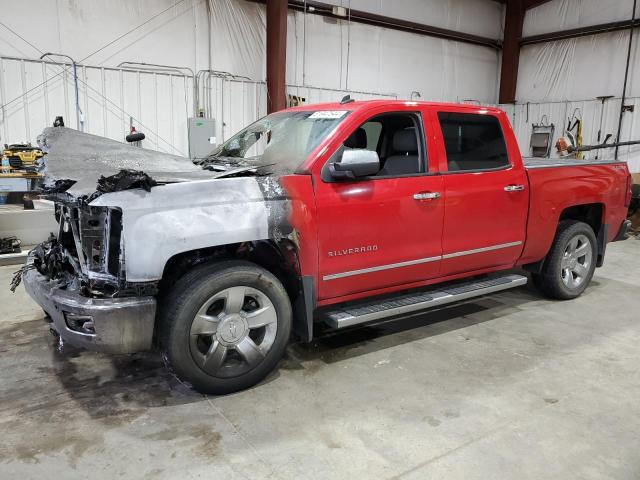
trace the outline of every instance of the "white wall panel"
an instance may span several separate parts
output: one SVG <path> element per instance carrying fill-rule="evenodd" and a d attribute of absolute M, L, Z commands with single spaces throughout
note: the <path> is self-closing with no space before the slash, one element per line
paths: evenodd
<path fill-rule="evenodd" d="M 0 135 L 5 142 L 33 141 L 44 126 L 51 125 L 55 115 L 63 115 L 68 126 L 76 127 L 73 83 L 71 74 L 55 64 L 29 61 L 49 51 L 67 54 L 79 61 L 90 55 L 87 65 L 79 70 L 81 107 L 86 131 L 120 140 L 128 132 L 129 116 L 135 117 L 134 124 L 147 135 L 144 146 L 174 153 L 187 154 L 187 118 L 193 115 L 193 77 L 189 75 L 169 75 L 116 67 L 122 61 L 154 63 L 186 67 L 193 71 L 209 68 L 251 78 L 259 82 L 265 78 L 265 6 L 243 0 L 87 0 L 80 2 L 72 0 L 3 0 L 0 7 L 3 22 L 18 33 L 22 32 L 24 40 L 0 25 L 0 55 L 28 59 L 22 62 L 8 58 L 3 61 L 0 79 L 1 105 L 48 79 L 47 83 L 3 108 L 0 119 Z M 219 117 L 220 138 L 224 138 L 244 120 L 234 112 L 242 111 L 247 96 L 259 97 L 255 111 L 244 116 L 253 120 L 266 113 L 266 93 L 256 94 L 248 87 L 244 95 L 235 84 L 225 83 L 226 98 L 221 85 L 217 92 L 226 104 L 226 111 L 221 102 L 215 103 Z M 211 13 L 211 26 L 207 25 L 207 5 Z M 38 16 L 34 29 L 34 14 Z"/>
<path fill-rule="evenodd" d="M 517 98 L 519 102 L 541 102 L 590 99 L 605 95 L 621 95 L 623 84 L 629 35 L 628 30 L 526 46 L 521 51 L 518 79 Z M 640 52 L 638 36 L 634 36 L 627 95 L 640 97 Z"/>
<path fill-rule="evenodd" d="M 186 118 L 193 114 L 192 77 L 115 69 L 122 60 L 185 66 L 195 71 L 209 67 L 249 78 L 252 82 L 207 81 L 208 114 L 216 118 L 216 134 L 220 142 L 250 121 L 266 114 L 265 69 L 265 6 L 244 0 L 100 0 L 4 0 L 0 8 L 4 23 L 18 32 L 29 32 L 24 41 L 0 26 L 0 55 L 37 59 L 44 50 L 68 54 L 77 60 L 92 55 L 81 70 L 81 104 L 86 131 L 121 140 L 128 128 L 129 116 L 134 116 L 147 136 L 147 147 L 186 153 Z M 423 99 L 448 100 L 474 99 L 488 104 L 496 101 L 498 54 L 490 49 L 401 32 L 312 15 L 290 12 L 287 48 L 287 84 L 306 86 L 310 101 L 333 100 L 345 92 L 373 92 L 365 95 L 409 98 L 412 91 L 420 91 Z M 10 141 L 31 140 L 60 113 L 68 125 L 75 126 L 74 86 L 69 72 L 56 76 L 61 69 L 54 65 L 6 60 L 0 89 L 5 102 L 49 77 L 47 84 L 4 108 L 0 135 Z M 343 6 L 496 38 L 501 36 L 503 7 L 492 0 L 339 0 Z M 207 25 L 207 5 L 211 13 L 211 25 Z M 38 15 L 37 28 L 33 28 L 34 12 Z"/>
<path fill-rule="evenodd" d="M 170 153 L 188 155 L 187 118 L 194 115 L 193 77 L 132 70 L 85 66 L 78 69 L 80 101 L 83 127 L 86 132 L 122 141 L 129 131 L 130 117 L 134 117 L 133 123 L 138 131 L 145 133 L 144 147 Z M 0 112 L 0 143 L 34 142 L 44 127 L 52 125 L 55 116 L 62 115 L 67 126 L 76 128 L 74 84 L 70 66 L 40 61 L 2 57 L 0 61 L 0 104 L 8 104 Z M 266 115 L 267 96 L 265 83 L 206 76 L 201 79 L 199 89 L 200 105 L 205 115 L 215 119 L 217 141 L 221 142 L 249 124 Z M 346 93 L 357 99 L 391 98 L 395 96 L 367 92 L 325 89 L 287 85 L 288 93 L 305 97 L 307 104 L 340 100 Z M 31 88 L 33 92 L 22 95 Z"/>
<path fill-rule="evenodd" d="M 299 12 L 290 12 L 288 18 L 287 83 L 317 87 L 397 94 L 401 98 L 410 98 L 413 91 L 420 92 L 423 99 L 453 101 L 471 99 L 486 103 L 496 102 L 499 54 L 490 48 L 472 45 L 394 30 L 381 28 L 318 16 Z"/>
<path fill-rule="evenodd" d="M 287 53 L 286 77 L 287 83 L 298 84 L 306 84 L 329 88 L 342 88 L 344 81 L 343 62 L 343 56 L 346 56 L 346 39 L 343 38 L 346 31 L 343 27 L 344 21 L 310 14 L 306 15 L 299 12 L 289 11 L 288 18 Z"/>
<path fill-rule="evenodd" d="M 266 58 L 265 54 L 266 42 L 266 11 L 264 6 L 244 0 L 210 0 L 212 15 L 211 33 L 212 37 L 212 68 L 245 76 L 257 81 L 266 79 Z M 198 68 L 206 68 L 205 65 Z"/>
<path fill-rule="evenodd" d="M 538 103 L 589 100 L 606 95 L 622 96 L 629 36 L 629 30 L 608 33 L 526 46 L 521 49 L 518 79 L 517 102 L 534 102 Z M 523 35 L 528 36 L 631 19 L 634 0 L 554 0 L 526 12 Z M 632 49 L 627 96 L 640 97 L 640 50 L 637 34 Z"/>
<path fill-rule="evenodd" d="M 206 116 L 216 119 L 216 138 L 219 143 L 227 139 L 246 126 L 267 114 L 267 92 L 265 82 L 257 82 L 241 80 L 227 79 L 210 76 L 204 78 L 200 81 L 199 88 L 200 103 Z M 305 105 L 324 102 L 336 102 L 349 93 L 352 98 L 360 100 L 387 98 L 397 98 L 394 96 L 369 92 L 319 88 L 294 85 L 287 85 L 287 93 L 305 98 Z"/>
<path fill-rule="evenodd" d="M 176 154 L 187 153 L 187 115 L 193 115 L 193 81 L 192 77 L 129 70 L 84 66 L 80 66 L 78 70 L 79 94 L 84 131 L 122 141 L 128 132 L 130 116 L 135 118 L 133 122 L 137 129 L 146 134 L 145 147 Z M 67 126 L 76 128 L 75 92 L 71 66 L 40 61 L 2 57 L 0 61 L 0 105 L 6 105 L 0 111 L 0 143 L 34 142 L 44 127 L 52 125 L 54 118 L 59 115 L 63 116 Z"/>
<path fill-rule="evenodd" d="M 116 66 L 119 62 L 127 60 L 190 66 L 205 65 L 207 60 L 206 0 L 57 0 L 3 0 L 0 6 L 0 13 L 4 22 L 14 30 L 24 35 L 35 48 L 27 44 L 0 26 L 0 55 L 38 58 L 42 52 L 57 52 L 71 55 L 77 62 L 115 40 L 109 47 L 92 56 L 90 63 L 96 65 Z M 164 14 L 153 17 L 166 9 Z"/>
<path fill-rule="evenodd" d="M 554 0 L 529 10 L 526 14 L 523 29 L 523 36 L 529 36 L 558 31 L 630 19 L 633 7 L 633 0 Z"/>
<path fill-rule="evenodd" d="M 305 105 L 328 102 L 335 102 L 340 101 L 346 94 L 355 100 L 367 100 L 390 99 L 398 98 L 392 94 L 384 94 L 359 91 L 352 91 L 333 89 L 327 89 L 312 87 L 308 87 L 292 85 L 287 85 L 287 94 L 298 96 L 305 99 Z"/>
<path fill-rule="evenodd" d="M 27 43 L 0 25 L 0 55 L 37 59 L 44 51 L 68 54 L 78 62 L 93 65 L 115 67 L 122 61 L 131 61 L 190 67 L 193 71 L 209 68 L 209 49 L 211 53 L 211 68 L 262 80 L 265 74 L 265 6 L 243 0 L 43 0 L 3 0 L 0 4 L 0 16 L 9 27 L 25 37 Z M 208 26 L 207 4 L 210 4 L 211 18 L 210 32 Z M 211 34 L 211 49 L 207 46 Z"/>
<path fill-rule="evenodd" d="M 628 30 L 526 46 L 521 49 L 517 93 L 518 106 L 502 106 L 511 116 L 520 147 L 524 154 L 530 154 L 531 123 L 539 123 L 543 115 L 556 125 L 556 138 L 562 135 L 569 115 L 578 107 L 584 121 L 583 144 L 596 144 L 602 106 L 595 97 L 609 95 L 616 97 L 605 103 L 602 138 L 609 133 L 615 136 L 617 132 L 629 37 Z M 527 12 L 522 35 L 527 36 L 630 19 L 632 14 L 633 0 L 554 0 Z M 635 105 L 636 113 L 625 113 L 620 141 L 640 140 L 640 121 L 636 120 L 640 106 L 640 48 L 637 35 L 632 48 L 626 105 Z M 640 173 L 640 146 L 620 147 L 619 158 L 627 160 L 631 171 Z M 614 158 L 614 149 L 584 153 L 586 158 Z"/>
<path fill-rule="evenodd" d="M 440 27 L 497 39 L 502 37 L 503 5 L 493 0 L 351 0 L 342 0 L 331 3 L 346 7 L 350 6 L 355 10 L 360 10 L 391 17 Z"/>
<path fill-rule="evenodd" d="M 200 104 L 205 116 L 215 119 L 215 136 L 219 144 L 249 124 L 266 115 L 267 101 L 266 82 L 261 82 L 227 79 L 211 76 L 204 76 L 199 83 Z"/>
<path fill-rule="evenodd" d="M 267 92 L 265 83 L 240 80 L 226 79 L 211 77 L 202 84 L 200 90 L 206 110 L 206 115 L 216 119 L 216 135 L 218 142 L 224 141 L 251 123 L 261 118 L 267 114 Z M 353 98 L 359 100 L 390 98 L 397 98 L 394 96 L 368 92 L 318 88 L 293 85 L 287 85 L 287 93 L 305 98 L 305 106 L 317 103 L 338 101 L 347 94 Z M 208 94 L 205 90 L 209 90 Z"/>

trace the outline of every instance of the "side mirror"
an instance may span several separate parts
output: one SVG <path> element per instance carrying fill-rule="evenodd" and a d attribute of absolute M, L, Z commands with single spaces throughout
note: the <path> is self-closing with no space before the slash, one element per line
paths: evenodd
<path fill-rule="evenodd" d="M 377 152 L 364 149 L 346 149 L 342 155 L 341 162 L 334 162 L 329 165 L 329 170 L 332 177 L 337 180 L 355 180 L 356 178 L 369 176 L 377 174 L 380 169 L 380 162 Z"/>

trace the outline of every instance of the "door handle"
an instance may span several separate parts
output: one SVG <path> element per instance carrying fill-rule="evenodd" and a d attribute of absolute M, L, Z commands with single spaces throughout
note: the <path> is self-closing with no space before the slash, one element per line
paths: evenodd
<path fill-rule="evenodd" d="M 524 185 L 516 184 L 512 184 L 504 187 L 504 191 L 509 192 L 517 192 L 526 190 Z"/>
<path fill-rule="evenodd" d="M 441 196 L 439 192 L 421 192 L 413 195 L 414 199 L 419 201 L 426 200 L 432 200 L 437 199 Z"/>

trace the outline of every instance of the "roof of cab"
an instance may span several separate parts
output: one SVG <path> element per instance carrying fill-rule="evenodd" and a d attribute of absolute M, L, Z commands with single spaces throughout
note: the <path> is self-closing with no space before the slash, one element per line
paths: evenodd
<path fill-rule="evenodd" d="M 452 107 L 464 109 L 475 110 L 481 109 L 494 112 L 502 112 L 501 109 L 491 106 L 472 104 L 466 104 L 438 102 L 415 101 L 391 99 L 380 99 L 378 100 L 352 101 L 347 103 L 333 102 L 327 103 L 307 104 L 286 109 L 288 111 L 307 111 L 330 110 L 343 110 L 352 111 L 371 108 L 377 106 L 383 105 L 394 106 L 408 106 L 406 105 L 417 106 Z"/>

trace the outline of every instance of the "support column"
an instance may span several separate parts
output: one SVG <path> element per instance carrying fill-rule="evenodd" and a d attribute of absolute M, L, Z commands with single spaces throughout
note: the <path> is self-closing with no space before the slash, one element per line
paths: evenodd
<path fill-rule="evenodd" d="M 513 103 L 516 99 L 516 92 L 520 52 L 519 40 L 522 35 L 525 11 L 523 0 L 508 0 L 506 8 L 504 39 L 502 53 L 501 78 L 500 80 L 499 103 Z"/>
<path fill-rule="evenodd" d="M 266 73 L 267 91 L 268 95 L 267 100 L 267 113 L 271 113 L 286 108 L 286 51 L 287 29 L 287 18 L 288 0 L 266 0 Z"/>

